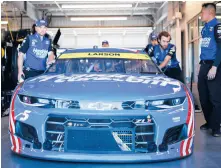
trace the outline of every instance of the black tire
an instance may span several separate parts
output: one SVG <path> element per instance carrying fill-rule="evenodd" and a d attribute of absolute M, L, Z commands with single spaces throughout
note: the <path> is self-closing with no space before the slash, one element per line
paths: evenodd
<path fill-rule="evenodd" d="M 12 49 L 12 58 L 11 71 L 11 75 L 13 86 L 15 87 L 17 84 L 18 78 L 17 80 L 18 72 L 18 67 L 17 69 L 18 65 L 17 63 L 18 57 L 17 45 L 16 47 L 15 45 Z"/>

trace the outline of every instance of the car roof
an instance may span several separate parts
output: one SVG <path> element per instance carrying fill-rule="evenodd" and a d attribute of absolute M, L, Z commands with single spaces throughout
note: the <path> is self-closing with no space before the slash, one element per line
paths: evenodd
<path fill-rule="evenodd" d="M 116 53 L 129 53 L 140 54 L 144 54 L 146 53 L 141 50 L 134 49 L 120 48 L 83 48 L 81 49 L 75 49 L 71 50 L 73 49 L 69 50 L 71 49 L 65 51 L 64 53 L 63 51 L 63 54 L 78 53 L 96 52 L 101 52 Z"/>

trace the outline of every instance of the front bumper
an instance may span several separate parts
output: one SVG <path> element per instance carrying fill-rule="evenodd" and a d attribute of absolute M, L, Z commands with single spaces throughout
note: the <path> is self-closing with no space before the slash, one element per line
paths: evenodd
<path fill-rule="evenodd" d="M 162 112 L 146 111 L 135 111 L 131 110 L 117 111 L 75 111 L 67 109 L 42 109 L 34 107 L 25 106 L 18 101 L 16 101 L 15 106 L 16 106 L 15 115 L 15 122 L 18 121 L 30 125 L 36 129 L 38 141 L 40 142 L 42 146 L 37 149 L 33 147 L 33 143 L 25 140 L 16 134 L 11 133 L 10 136 L 12 141 L 15 140 L 12 144 L 12 150 L 16 153 L 26 156 L 42 159 L 61 161 L 86 162 L 116 162 L 120 163 L 127 162 L 152 162 L 170 160 L 181 158 L 188 156 L 192 153 L 193 147 L 193 138 L 194 134 L 186 137 L 186 138 L 168 145 L 167 144 L 168 148 L 165 152 L 159 151 L 159 147 L 163 142 L 166 131 L 169 129 L 177 126 L 186 124 L 187 115 L 188 109 L 187 101 L 180 107 L 175 108 L 167 110 Z M 125 151 L 116 153 L 111 151 L 97 151 L 91 152 L 91 149 L 89 152 L 81 150 L 77 151 L 70 151 L 65 150 L 65 144 L 62 151 L 45 150 L 43 147 L 44 142 L 47 138 L 47 129 L 46 124 L 49 118 L 54 116 L 63 117 L 68 119 L 72 118 L 91 119 L 103 119 L 118 118 L 122 119 L 129 118 L 135 118 L 139 120 L 137 121 L 143 123 L 143 119 L 147 118 L 148 114 L 152 116 L 154 128 L 153 133 L 153 141 L 157 147 L 157 151 L 147 152 L 137 152 L 133 150 L 130 152 L 125 152 Z M 80 125 L 76 125 L 76 130 Z M 63 141 L 66 139 L 63 137 Z M 75 122 L 74 124 L 79 124 Z M 16 140 L 19 145 L 18 146 Z"/>
<path fill-rule="evenodd" d="M 50 151 L 38 150 L 25 148 L 21 149 L 19 154 L 23 156 L 39 159 L 48 160 L 60 161 L 77 162 L 94 162 L 99 163 L 97 162 L 104 163 L 131 163 L 152 162 L 157 162 L 173 160 L 184 158 L 191 155 L 192 153 L 193 147 L 191 147 L 190 152 L 188 155 L 182 156 L 180 154 L 180 146 L 182 142 L 177 143 L 172 145 L 169 145 L 169 150 L 166 152 L 147 153 L 125 154 L 115 154 L 109 153 L 101 154 L 81 153 L 62 153 Z M 22 144 L 26 144 L 27 142 L 23 140 L 22 139 Z"/>

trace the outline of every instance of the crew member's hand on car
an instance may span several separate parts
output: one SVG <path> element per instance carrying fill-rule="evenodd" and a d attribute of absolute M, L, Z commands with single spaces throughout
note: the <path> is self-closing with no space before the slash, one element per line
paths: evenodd
<path fill-rule="evenodd" d="M 48 61 L 46 64 L 46 68 L 49 68 L 54 62 L 55 64 L 55 60 L 50 60 L 52 61 Z"/>
<path fill-rule="evenodd" d="M 22 79 L 22 74 L 24 78 L 24 75 L 25 77 L 23 70 L 23 64 L 24 54 L 21 52 L 19 52 L 18 55 L 18 83 L 20 83 L 24 81 L 24 79 Z"/>
<path fill-rule="evenodd" d="M 22 70 L 18 72 L 18 83 L 22 83 L 24 80 L 24 76 L 25 76 L 23 71 Z"/>

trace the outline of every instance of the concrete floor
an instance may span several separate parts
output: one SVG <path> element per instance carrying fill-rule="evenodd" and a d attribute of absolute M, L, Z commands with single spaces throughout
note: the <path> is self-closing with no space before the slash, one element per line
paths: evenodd
<path fill-rule="evenodd" d="M 204 119 L 202 113 L 196 113 L 196 131 L 194 149 L 194 153 L 189 157 L 185 159 L 167 162 L 157 163 L 135 164 L 107 164 L 73 163 L 60 162 L 44 161 L 33 159 L 21 157 L 11 153 L 10 148 L 10 142 L 8 134 L 8 117 L 3 117 L 1 120 L 2 137 L 1 138 L 1 167 L 4 168 L 63 168 L 71 168 L 69 167 L 78 168 L 120 168 L 118 167 L 125 168 L 163 168 L 161 167 L 171 168 L 221 168 L 221 137 L 217 138 L 210 136 L 210 131 L 200 131 L 199 129 L 200 125 L 204 123 Z"/>

